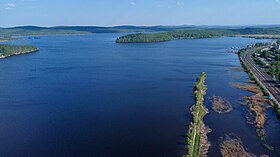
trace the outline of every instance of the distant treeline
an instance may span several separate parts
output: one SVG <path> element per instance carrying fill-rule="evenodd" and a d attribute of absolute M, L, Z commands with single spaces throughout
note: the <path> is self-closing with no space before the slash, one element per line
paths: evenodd
<path fill-rule="evenodd" d="M 166 31 L 178 29 L 197 29 L 193 26 L 120 26 L 110 27 L 88 26 L 66 26 L 48 27 L 26 26 L 21 26 L 23 27 L 2 28 L 0 28 L 0 40 L 8 40 L 15 36 L 20 36 L 39 35 L 43 35 L 64 34 L 79 34 L 100 33 L 118 33 L 127 32 L 125 33 L 132 32 L 147 32 Z"/>
<path fill-rule="evenodd" d="M 194 29 L 207 28 L 209 27 L 189 26 L 116 26 L 112 27 L 90 26 L 64 26 L 48 27 L 26 26 L 22 26 L 20 27 L 4 28 L 0 28 L 0 38 L 3 37 L 17 36 L 38 35 L 60 34 L 75 34 L 96 33 L 111 33 L 132 32 L 148 32 L 167 31 L 179 29 Z"/>
<path fill-rule="evenodd" d="M 0 44 L 0 58 L 4 58 L 15 55 L 27 53 L 34 52 L 38 50 L 38 48 L 34 46 L 26 45 L 21 46 L 15 45 L 4 45 Z"/>
<path fill-rule="evenodd" d="M 24 36 L 41 35 L 49 35 L 66 34 L 85 34 L 90 32 L 77 31 L 73 30 L 54 29 L 43 28 L 39 27 L 17 27 L 15 28 L 0 28 L 0 40 L 10 40 L 14 38 L 15 37 L 20 36 Z"/>
<path fill-rule="evenodd" d="M 275 27 L 273 28 L 252 28 L 236 29 L 229 29 L 232 31 L 238 34 L 247 35 L 280 35 L 280 27 Z"/>
<path fill-rule="evenodd" d="M 138 43 L 157 42 L 168 41 L 172 40 L 183 39 L 193 39 L 206 38 L 210 38 L 226 36 L 247 35 L 260 35 L 264 34 L 269 35 L 280 35 L 280 27 L 276 27 L 278 28 L 255 28 L 235 29 L 214 29 L 194 30 L 178 30 L 168 31 L 156 33 L 140 33 L 132 34 L 120 37 L 115 41 L 118 43 Z"/>
<path fill-rule="evenodd" d="M 88 26 L 69 26 L 47 27 L 27 26 L 8 28 L 0 28 L 0 41 L 10 40 L 16 37 L 20 36 L 41 35 L 74 34 L 79 34 L 102 33 L 134 33 L 138 32 L 138 34 L 134 34 L 119 38 L 117 42 L 123 43 L 128 42 L 155 42 L 172 40 L 177 39 L 202 38 L 207 38 L 224 36 L 241 35 L 264 35 L 262 34 L 271 35 L 276 35 L 280 36 L 280 26 L 264 26 L 245 28 L 247 27 L 234 27 L 212 26 L 182 26 L 120 26 L 110 27 Z M 254 37 L 259 37 L 257 36 L 251 36 Z"/>

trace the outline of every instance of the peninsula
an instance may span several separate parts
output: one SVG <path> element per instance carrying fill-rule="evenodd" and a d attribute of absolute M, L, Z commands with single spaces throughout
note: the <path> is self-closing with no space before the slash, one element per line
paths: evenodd
<path fill-rule="evenodd" d="M 210 148 L 210 143 L 208 142 L 206 134 L 212 131 L 211 130 L 211 129 L 206 127 L 204 123 L 203 122 L 203 117 L 209 112 L 207 108 L 204 105 L 204 97 L 206 94 L 207 86 L 205 85 L 206 73 L 204 72 L 203 71 L 195 84 L 194 90 L 195 96 L 195 103 L 196 104 L 191 107 L 191 111 L 193 116 L 193 122 L 189 125 L 189 129 L 187 135 L 187 152 L 186 157 L 191 157 L 206 156 L 208 152 L 209 146 Z"/>
<path fill-rule="evenodd" d="M 6 58 L 12 56 L 23 54 L 34 52 L 38 51 L 38 48 L 34 46 L 28 45 L 19 46 L 17 45 L 4 45 L 0 44 L 0 59 Z"/>

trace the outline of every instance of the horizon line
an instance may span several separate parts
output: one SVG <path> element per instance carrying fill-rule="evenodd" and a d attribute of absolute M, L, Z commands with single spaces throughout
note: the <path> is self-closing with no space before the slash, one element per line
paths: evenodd
<path fill-rule="evenodd" d="M 36 25 L 19 25 L 4 27 L 6 26 L 2 27 L 0 25 L 0 28 L 9 28 L 26 27 L 36 27 L 47 28 L 64 27 L 101 27 L 105 28 L 122 27 L 250 27 L 267 26 L 280 26 L 280 22 L 279 24 L 244 24 L 226 25 L 215 25 L 209 24 L 197 25 L 193 24 L 187 25 L 189 24 L 173 25 L 160 25 L 162 24 L 156 25 L 135 25 L 131 24 L 117 25 L 111 25 L 113 26 L 105 25 L 54 25 L 50 26 Z"/>

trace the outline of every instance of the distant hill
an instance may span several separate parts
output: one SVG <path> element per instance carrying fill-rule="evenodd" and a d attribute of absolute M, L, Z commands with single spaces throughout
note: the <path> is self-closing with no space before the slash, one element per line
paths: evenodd
<path fill-rule="evenodd" d="M 0 28 L 0 39 L 7 39 L 16 36 L 40 35 L 64 34 L 79 34 L 100 33 L 119 33 L 140 32 L 151 32 L 166 31 L 184 29 L 198 29 L 192 26 L 119 26 L 111 27 L 89 26 L 63 26 L 49 27 L 27 26 L 20 26 L 18 27 L 4 28 Z"/>
<path fill-rule="evenodd" d="M 84 31 L 94 33 L 113 33 L 130 32 L 147 32 L 162 31 L 166 31 L 178 29 L 195 29 L 194 27 L 186 26 L 123 26 L 107 27 L 89 26 L 61 26 L 57 27 L 54 27 L 48 28 L 52 30 L 59 29 L 67 30 Z"/>
<path fill-rule="evenodd" d="M 72 30 L 60 29 L 56 29 L 41 27 L 29 26 L 25 26 L 23 27 L 5 28 L 0 28 L 0 40 L 3 39 L 10 39 L 16 36 L 20 36 L 37 35 L 44 35 L 61 34 L 84 34 L 89 33 L 91 32 L 87 32 Z"/>
<path fill-rule="evenodd" d="M 65 26 L 47 27 L 29 26 L 25 26 L 6 28 L 0 28 L 0 41 L 8 40 L 14 37 L 18 36 L 39 35 L 67 34 L 79 34 L 102 33 L 130 33 L 134 32 L 138 33 L 151 32 L 167 32 L 179 30 L 188 30 L 188 33 L 197 36 L 203 36 L 199 33 L 195 35 L 193 33 L 189 33 L 192 30 L 219 30 L 223 32 L 222 34 L 225 35 L 224 31 L 230 32 L 229 35 L 236 34 L 242 35 L 261 34 L 280 34 L 280 26 L 272 25 L 274 26 L 253 26 L 249 27 L 241 26 L 196 26 L 192 25 L 170 26 L 134 26 L 126 25 L 124 26 L 107 27 L 95 26 Z M 160 34 L 161 38 L 165 40 L 171 39 L 182 38 L 187 38 L 186 34 L 181 35 L 176 32 L 176 36 L 171 37 L 166 36 L 166 34 L 170 35 L 174 33 L 168 33 Z M 141 38 L 146 36 L 141 34 Z M 204 36 L 212 36 L 208 34 Z M 214 33 L 213 36 L 218 35 Z M 137 38 L 140 39 L 138 34 Z M 157 41 L 159 39 L 153 39 Z M 205 31 L 208 33 L 210 31 Z M 164 35 L 165 37 L 161 36 Z M 148 36 L 151 37 L 151 35 Z"/>
<path fill-rule="evenodd" d="M 236 29 L 232 29 L 232 31 L 245 35 L 252 34 L 263 34 L 276 35 L 280 35 L 280 27 L 268 27 L 266 28 L 252 28 Z"/>

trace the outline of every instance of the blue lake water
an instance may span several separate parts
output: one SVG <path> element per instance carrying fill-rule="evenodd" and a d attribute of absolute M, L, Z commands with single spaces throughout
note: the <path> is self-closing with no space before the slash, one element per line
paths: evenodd
<path fill-rule="evenodd" d="M 208 87 L 207 96 L 217 95 L 225 97 L 232 103 L 234 110 L 230 113 L 221 116 L 210 109 L 210 103 L 207 99 L 206 104 L 211 111 L 205 118 L 205 122 L 213 131 L 208 135 L 212 145 L 209 151 L 209 156 L 219 156 L 219 138 L 226 133 L 234 133 L 241 138 L 248 151 L 257 155 L 266 154 L 277 157 L 280 153 L 280 123 L 276 119 L 272 110 L 268 110 L 268 120 L 266 124 L 267 136 L 267 142 L 275 147 L 275 151 L 271 152 L 265 149 L 257 136 L 255 127 L 247 124 L 244 115 L 247 109 L 239 104 L 239 99 L 252 93 L 230 87 L 229 82 L 245 82 L 248 78 L 245 72 L 236 72 L 229 69 L 230 66 L 241 67 L 237 55 L 226 51 L 233 46 L 244 46 L 265 40 L 226 37 L 210 39 L 182 40 L 158 43 L 140 44 L 115 44 L 115 39 L 123 34 L 96 34 L 92 35 L 56 36 L 43 36 L 38 40 L 29 40 L 11 41 L 10 44 L 30 44 L 40 47 L 40 52 L 0 60 L 0 157 L 54 157 L 58 156 L 77 157 L 108 157 L 112 156 L 125 157 L 181 157 L 185 152 L 185 136 L 191 117 L 189 109 L 194 103 L 193 90 L 193 83 L 202 71 L 207 72 L 207 83 Z M 232 75 L 242 75 L 242 79 L 233 78 Z"/>

